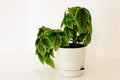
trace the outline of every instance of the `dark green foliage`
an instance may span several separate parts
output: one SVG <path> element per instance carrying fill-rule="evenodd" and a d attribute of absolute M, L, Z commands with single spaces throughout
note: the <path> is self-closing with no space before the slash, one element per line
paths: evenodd
<path fill-rule="evenodd" d="M 74 45 L 75 44 L 83 43 L 84 46 L 86 46 L 90 43 L 91 39 L 92 31 L 91 16 L 89 11 L 85 8 L 80 7 L 76 6 L 78 7 L 72 7 L 67 9 L 69 10 L 64 13 L 64 17 L 61 24 L 61 27 L 64 27 L 64 31 L 68 34 L 67 35 L 68 38 L 74 40 L 72 41 Z"/>
<path fill-rule="evenodd" d="M 54 30 L 47 28 L 43 26 L 40 28 L 39 29 L 39 30 L 35 44 L 36 48 L 36 55 L 38 55 L 39 59 L 41 62 L 42 63 L 44 64 L 45 63 L 52 67 L 53 68 L 55 68 L 54 61 L 53 62 L 52 57 L 54 57 L 54 50 L 57 50 L 61 45 L 66 46 L 68 46 L 69 42 L 68 38 L 66 38 L 66 33 L 63 31 L 59 29 L 54 29 Z"/>
<path fill-rule="evenodd" d="M 73 44 L 71 45 L 78 46 L 76 45 L 80 44 L 84 46 L 87 46 L 90 42 L 91 41 L 92 29 L 91 17 L 90 12 L 85 8 L 81 8 L 83 7 L 75 6 L 77 7 L 72 7 L 67 9 L 69 10 L 65 11 L 63 21 L 62 19 L 61 27 L 63 27 L 63 30 L 59 29 L 51 29 L 44 26 L 40 27 L 38 32 L 37 37 L 35 44 L 36 48 L 36 56 L 37 54 L 40 61 L 43 65 L 45 63 L 47 64 L 53 68 L 55 68 L 55 65 L 53 60 L 51 59 L 54 58 L 54 51 L 58 50 L 59 47 L 70 47 L 69 42 L 70 41 L 72 41 Z"/>

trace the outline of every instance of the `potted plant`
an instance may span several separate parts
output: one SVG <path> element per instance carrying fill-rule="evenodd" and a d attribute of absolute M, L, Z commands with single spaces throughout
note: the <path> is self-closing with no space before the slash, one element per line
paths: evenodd
<path fill-rule="evenodd" d="M 74 77 L 79 76 L 83 73 L 84 69 L 85 50 L 86 46 L 90 43 L 91 39 L 92 31 L 91 16 L 89 11 L 85 8 L 79 7 L 80 6 L 76 6 L 74 7 L 70 7 L 66 12 L 65 10 L 63 21 L 62 19 L 61 28 L 63 29 L 52 29 L 42 26 L 39 30 L 36 41 L 36 53 L 38 56 L 42 64 L 46 63 L 53 68 L 55 68 L 55 65 L 53 59 L 52 61 L 52 57 L 54 57 L 54 50 L 58 52 L 58 57 L 59 71 L 62 75 L 70 77 Z"/>

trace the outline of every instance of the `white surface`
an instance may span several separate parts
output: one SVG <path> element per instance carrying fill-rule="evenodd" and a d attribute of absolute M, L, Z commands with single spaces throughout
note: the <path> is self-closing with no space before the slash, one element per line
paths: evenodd
<path fill-rule="evenodd" d="M 91 44 L 88 46 L 86 61 L 86 70 L 84 76 L 83 76 L 79 78 L 75 78 L 74 80 L 120 80 L 120 41 L 120 8 L 120 0 L 0 0 L 0 80 L 53 80 L 72 80 L 74 79 L 66 78 L 62 77 L 56 74 L 56 71 L 51 69 L 52 68 L 45 67 L 39 63 L 37 56 L 35 56 L 34 52 L 35 48 L 34 47 L 34 43 L 36 38 L 37 28 L 43 25 L 45 25 L 49 27 L 58 28 L 59 28 L 60 22 L 67 7 L 78 5 L 83 5 L 89 9 L 92 15 L 93 21 L 93 36 Z"/>
<path fill-rule="evenodd" d="M 52 69 L 47 66 L 45 66 L 41 65 L 39 61 L 36 56 L 32 53 L 26 53 L 22 54 L 18 54 L 4 55 L 0 55 L 0 80 L 120 80 L 120 58 L 109 58 L 105 59 L 101 58 L 96 58 L 92 56 L 87 54 L 86 57 L 86 63 L 85 67 L 86 69 L 84 75 L 80 77 L 74 78 L 67 78 L 62 76 L 58 74 L 57 75 L 57 71 Z"/>

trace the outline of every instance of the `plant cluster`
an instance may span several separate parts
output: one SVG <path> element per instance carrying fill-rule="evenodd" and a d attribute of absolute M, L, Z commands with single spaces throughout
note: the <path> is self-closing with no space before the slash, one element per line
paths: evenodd
<path fill-rule="evenodd" d="M 39 27 L 39 31 L 37 35 L 36 44 L 35 42 L 36 50 L 36 54 L 38 55 L 39 59 L 43 64 L 45 63 L 52 67 L 53 68 L 55 68 L 55 65 L 53 59 L 52 61 L 52 57 L 54 57 L 54 51 L 58 50 L 58 48 L 63 47 L 80 47 L 80 45 L 84 46 L 84 47 L 88 45 L 90 43 L 91 39 L 92 31 L 91 16 L 89 11 L 85 8 L 79 7 L 80 6 L 77 6 L 69 8 L 68 9 L 64 14 L 64 17 L 61 24 L 61 28 L 63 28 L 63 30 L 61 29 L 51 29 L 44 26 L 43 25 L 40 29 Z M 72 46 L 70 45 L 71 43 L 72 45 Z"/>

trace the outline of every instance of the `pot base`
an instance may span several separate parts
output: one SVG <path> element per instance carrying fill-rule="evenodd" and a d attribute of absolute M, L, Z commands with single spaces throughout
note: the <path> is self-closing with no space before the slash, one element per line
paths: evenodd
<path fill-rule="evenodd" d="M 84 69 L 78 70 L 66 70 L 60 69 L 59 72 L 62 76 L 69 77 L 79 77 L 83 75 L 84 71 Z"/>

